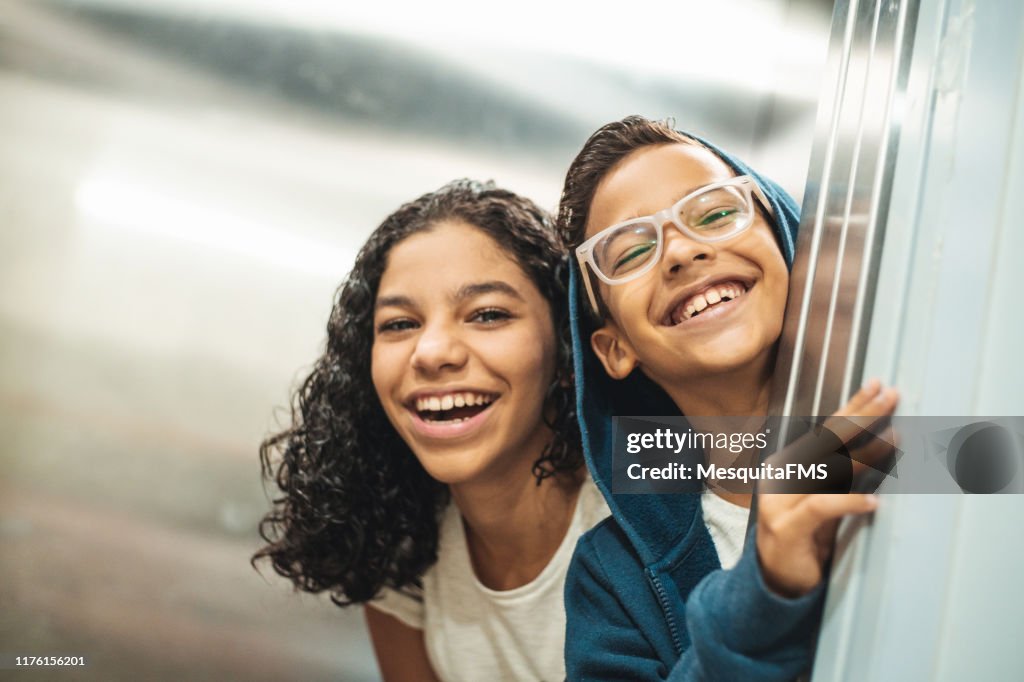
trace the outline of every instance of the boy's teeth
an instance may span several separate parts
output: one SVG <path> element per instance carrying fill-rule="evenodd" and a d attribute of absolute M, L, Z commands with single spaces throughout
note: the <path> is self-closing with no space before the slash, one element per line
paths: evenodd
<path fill-rule="evenodd" d="M 691 297 L 680 304 L 671 315 L 670 321 L 674 324 L 678 324 L 695 316 L 710 307 L 726 300 L 734 300 L 747 292 L 745 286 L 737 282 L 730 282 L 708 288 L 702 292 Z"/>
<path fill-rule="evenodd" d="M 465 398 L 463 394 L 456 394 L 454 397 L 454 405 L 457 407 L 463 407 L 466 403 Z"/>

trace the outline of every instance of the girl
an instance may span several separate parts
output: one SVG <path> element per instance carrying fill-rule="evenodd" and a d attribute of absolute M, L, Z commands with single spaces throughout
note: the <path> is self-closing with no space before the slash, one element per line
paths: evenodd
<path fill-rule="evenodd" d="M 254 558 L 270 558 L 276 571 L 307 592 L 329 591 L 336 605 L 366 604 L 366 619 L 385 680 L 555 680 L 564 678 L 562 586 L 577 537 L 609 512 L 582 466 L 572 393 L 564 266 L 548 217 L 532 202 L 489 185 L 460 180 L 401 207 L 370 236 L 338 294 L 329 320 L 327 349 L 297 395 L 292 427 L 262 443 L 263 474 L 273 477 L 282 493 L 260 528 L 267 545 Z"/>
<path fill-rule="evenodd" d="M 875 509 L 875 498 L 863 495 L 761 495 L 756 532 L 745 533 L 751 496 L 722 490 L 696 495 L 611 495 L 611 415 L 685 415 L 700 431 L 701 416 L 766 416 L 777 347 L 786 301 L 799 211 L 785 191 L 729 155 L 666 124 L 631 117 L 602 127 L 588 140 L 568 171 L 559 212 L 559 230 L 579 259 L 571 283 L 578 400 L 585 457 L 614 515 L 581 539 L 566 583 L 568 679 L 651 679 L 792 680 L 810 665 L 813 634 L 822 602 L 822 577 L 838 518 Z M 897 394 L 871 382 L 839 414 L 873 416 L 891 414 Z"/>

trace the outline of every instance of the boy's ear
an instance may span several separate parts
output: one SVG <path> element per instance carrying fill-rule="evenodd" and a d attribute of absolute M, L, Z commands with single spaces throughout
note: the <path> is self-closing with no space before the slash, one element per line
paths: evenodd
<path fill-rule="evenodd" d="M 625 379 L 637 365 L 639 361 L 635 352 L 628 340 L 615 323 L 610 320 L 606 320 L 604 325 L 599 329 L 593 332 L 591 336 L 591 346 L 595 353 L 601 361 L 608 375 L 615 379 Z"/>

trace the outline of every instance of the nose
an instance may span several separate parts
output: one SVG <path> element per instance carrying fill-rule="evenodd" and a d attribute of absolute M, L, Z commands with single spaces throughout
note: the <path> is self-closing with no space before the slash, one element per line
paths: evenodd
<path fill-rule="evenodd" d="M 696 241 L 687 235 L 671 220 L 667 220 L 662 224 L 664 242 L 663 251 L 660 267 L 664 276 L 672 276 L 680 274 L 690 267 L 697 261 L 713 260 L 717 253 L 713 244 Z"/>
<path fill-rule="evenodd" d="M 418 371 L 430 375 L 453 369 L 458 369 L 465 365 L 468 355 L 466 347 L 450 324 L 439 322 L 424 326 L 418 338 L 411 359 L 412 366 Z"/>

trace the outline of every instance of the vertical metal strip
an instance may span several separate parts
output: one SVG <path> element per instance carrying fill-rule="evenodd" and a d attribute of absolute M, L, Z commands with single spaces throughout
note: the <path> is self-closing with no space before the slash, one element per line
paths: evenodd
<path fill-rule="evenodd" d="M 817 188 L 810 180 L 813 176 L 813 161 L 802 213 L 806 216 L 810 207 L 814 206 L 813 221 L 809 226 L 806 219 L 802 220 L 793 270 L 791 291 L 800 293 L 787 307 L 787 317 L 779 352 L 777 376 L 786 376 L 786 383 L 778 385 L 774 390 L 776 395 L 783 395 L 781 408 L 771 410 L 773 414 L 791 415 L 793 411 L 806 338 L 806 331 L 824 217 L 825 198 L 831 179 L 831 168 L 838 135 L 838 118 L 841 112 L 855 17 L 859 0 L 848 0 L 843 14 L 843 1 L 839 0 L 834 9 L 835 17 L 842 17 L 843 41 L 838 53 L 839 62 L 835 73 L 826 72 L 826 78 L 835 78 L 836 83 L 831 100 L 831 114 L 827 119 L 827 132 L 816 132 L 817 144 L 821 144 L 821 134 L 827 135 Z M 836 39 L 839 23 L 834 18 L 832 38 Z M 785 431 L 779 436 L 782 443 L 786 438 Z M 823 122 L 819 116 L 818 127 L 822 128 Z M 789 335 L 787 329 L 793 329 Z"/>
<path fill-rule="evenodd" d="M 831 38 L 842 36 L 841 53 L 829 55 L 838 68 L 828 70 L 834 89 L 824 89 L 810 174 L 783 333 L 775 375 L 781 379 L 773 389 L 772 412 L 778 414 L 818 415 L 831 413 L 847 399 L 863 365 L 891 190 L 891 183 L 900 128 L 899 91 L 907 82 L 917 0 L 870 0 L 836 7 Z"/>
<path fill-rule="evenodd" d="M 902 3 L 898 9 L 894 54 L 897 62 L 890 75 L 889 95 L 883 127 L 889 134 L 881 138 L 881 151 L 876 162 L 875 183 L 872 189 L 871 214 L 874 218 L 872 228 L 868 231 L 864 248 L 865 257 L 862 261 L 851 324 L 850 342 L 844 369 L 840 400 L 845 401 L 854 392 L 854 383 L 862 382 L 863 366 L 869 332 L 865 327 L 865 320 L 870 320 L 877 286 L 877 277 L 886 230 L 895 161 L 902 125 L 902 110 L 894 112 L 907 85 L 914 36 L 906 36 L 906 25 L 916 23 L 917 3 Z"/>
<path fill-rule="evenodd" d="M 810 414 L 817 415 L 822 413 L 822 396 L 826 382 L 826 372 L 829 367 L 828 360 L 836 314 L 837 303 L 843 293 L 841 286 L 852 211 L 855 200 L 854 194 L 857 186 L 858 171 L 864 135 L 867 102 L 869 98 L 865 96 L 860 98 L 857 129 L 851 159 L 850 176 L 854 181 L 848 183 L 843 214 L 830 290 L 827 314 L 820 352 L 822 359 L 819 363 Z M 877 44 L 879 22 L 880 4 L 876 1 L 873 14 L 871 34 L 868 51 L 866 58 L 865 90 L 869 90 L 868 86 Z M 868 233 L 872 226 L 868 224 Z"/>

